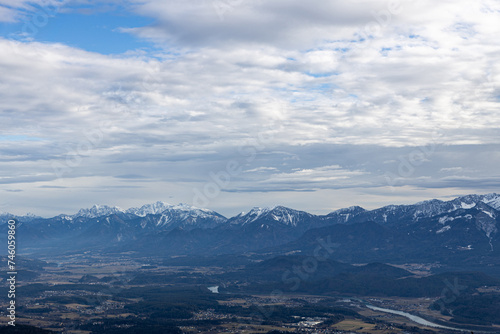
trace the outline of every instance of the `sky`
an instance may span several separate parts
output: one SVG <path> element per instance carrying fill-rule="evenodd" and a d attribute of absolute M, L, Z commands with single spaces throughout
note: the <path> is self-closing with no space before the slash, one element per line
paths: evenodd
<path fill-rule="evenodd" d="M 0 0 L 0 211 L 21 215 L 29 213 L 47 217 L 73 213 L 97 203 L 127 208 L 161 200 L 170 204 L 184 203 L 214 210 L 228 217 L 256 206 L 282 205 L 320 215 L 355 204 L 370 209 L 390 204 L 408 204 L 432 198 L 447 199 L 465 194 L 500 192 L 500 183 L 500 2 L 491 0 L 466 1 L 354 0 L 127 0 L 123 1 L 45 0 Z"/>

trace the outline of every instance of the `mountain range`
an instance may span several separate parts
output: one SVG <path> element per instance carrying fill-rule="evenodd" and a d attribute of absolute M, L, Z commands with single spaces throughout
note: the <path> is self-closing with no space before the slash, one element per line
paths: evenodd
<path fill-rule="evenodd" d="M 212 210 L 196 208 L 185 204 L 173 205 L 160 202 L 126 210 L 103 205 L 79 210 L 75 215 L 61 215 L 51 218 L 42 218 L 31 215 L 22 217 L 5 214 L 0 215 L 3 225 L 11 218 L 18 220 L 18 250 L 27 254 L 41 254 L 91 251 L 112 254 L 131 252 L 140 256 L 205 256 L 229 254 L 270 254 L 277 255 L 290 253 L 313 254 L 319 243 L 328 242 L 331 246 L 333 260 L 364 263 L 370 261 L 453 263 L 457 265 L 463 263 L 473 266 L 494 267 L 498 265 L 500 250 L 499 226 L 500 212 L 500 195 L 494 193 L 483 195 L 466 195 L 449 201 L 431 200 L 409 205 L 391 205 L 373 210 L 366 210 L 358 206 L 337 210 L 325 215 L 317 215 L 280 206 L 268 208 L 254 208 L 247 212 L 228 218 Z M 7 231 L 4 225 L 2 233 Z"/>

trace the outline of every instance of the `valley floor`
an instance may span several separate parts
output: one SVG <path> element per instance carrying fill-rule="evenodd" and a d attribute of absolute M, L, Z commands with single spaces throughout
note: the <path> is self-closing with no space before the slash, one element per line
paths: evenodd
<path fill-rule="evenodd" d="M 385 308 L 407 312 L 444 324 L 450 322 L 451 316 L 444 316 L 437 310 L 430 310 L 429 306 L 438 298 L 414 298 L 359 296 L 294 294 L 230 293 L 223 288 L 236 282 L 222 279 L 227 269 L 216 266 L 168 266 L 162 264 L 162 260 L 153 258 L 135 259 L 126 256 L 106 258 L 87 254 L 44 259 L 39 263 L 34 261 L 26 271 L 19 274 L 16 324 L 28 325 L 61 333 L 134 333 L 135 329 L 150 328 L 150 334 L 160 329 L 164 333 L 377 333 L 451 333 L 456 332 L 421 325 L 401 316 L 372 310 L 366 307 L 365 303 Z M 147 278 L 162 274 L 164 281 L 147 282 Z M 7 305 L 4 299 L 0 309 L 6 310 Z M 464 323 L 465 328 L 478 328 Z M 6 312 L 2 311 L 2 318 L 6 319 Z"/>

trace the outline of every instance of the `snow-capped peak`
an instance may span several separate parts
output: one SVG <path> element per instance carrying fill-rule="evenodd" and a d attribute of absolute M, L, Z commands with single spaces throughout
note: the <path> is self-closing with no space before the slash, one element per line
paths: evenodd
<path fill-rule="evenodd" d="M 479 195 L 474 194 L 462 196 L 455 199 L 449 202 L 454 204 L 455 209 L 469 209 L 475 207 L 479 203 L 484 203 L 499 211 L 500 207 L 500 195 L 493 193 L 489 193 L 491 194 Z"/>
<path fill-rule="evenodd" d="M 95 205 L 87 209 L 81 209 L 77 214 L 68 217 L 72 219 L 80 217 L 89 218 L 94 218 L 106 216 L 119 213 L 133 215 L 140 217 L 144 217 L 149 214 L 155 215 L 159 214 L 168 215 L 177 214 L 181 213 L 186 216 L 197 217 L 219 216 L 224 219 L 226 219 L 213 211 L 199 208 L 184 204 L 173 205 L 161 201 L 151 204 L 146 204 L 138 208 L 132 208 L 125 210 L 117 206 L 112 207 L 105 205 Z"/>
<path fill-rule="evenodd" d="M 275 208 L 273 207 L 253 207 L 248 213 L 247 215 L 257 216 L 261 216 L 261 215 L 273 210 Z"/>
<path fill-rule="evenodd" d="M 249 216 L 253 216 L 253 217 L 257 218 L 268 213 L 280 214 L 283 213 L 291 211 L 296 211 L 280 205 L 274 205 L 276 206 L 268 207 L 262 207 L 264 208 L 259 207 L 255 207 L 247 214 L 245 215 Z"/>
<path fill-rule="evenodd" d="M 214 212 L 210 210 L 199 208 L 183 203 L 177 205 L 173 205 L 160 201 L 152 204 L 146 204 L 139 208 L 131 208 L 126 211 L 127 213 L 136 215 L 142 217 L 144 217 L 149 214 L 162 214 L 168 211 L 180 211 L 185 212 L 196 213 L 199 215 L 209 214 L 213 214 Z"/>
<path fill-rule="evenodd" d="M 130 208 L 125 212 L 129 213 L 142 217 L 144 217 L 149 214 L 160 214 L 165 211 L 172 207 L 173 206 L 169 204 L 161 201 L 157 201 L 156 203 L 150 204 L 146 204 L 142 206 L 139 208 Z"/>
<path fill-rule="evenodd" d="M 78 213 L 73 216 L 73 218 L 83 217 L 88 218 L 95 218 L 104 216 L 108 216 L 114 214 L 121 213 L 125 213 L 125 210 L 122 209 L 116 206 L 112 207 L 105 205 L 94 205 L 90 208 L 86 209 L 80 209 Z"/>
<path fill-rule="evenodd" d="M 268 207 L 263 208 L 259 207 L 253 207 L 248 213 L 244 212 L 242 212 L 234 218 L 235 219 L 230 222 L 233 224 L 243 225 L 249 223 L 250 223 L 256 220 L 264 214 L 267 213 L 273 209 Z"/>
<path fill-rule="evenodd" d="M 491 206 L 482 201 L 479 202 L 473 207 L 480 211 L 492 218 L 495 219 L 498 211 Z"/>
<path fill-rule="evenodd" d="M 351 206 L 351 207 L 339 209 L 332 212 L 327 215 L 326 217 L 335 219 L 342 218 L 344 223 L 346 223 L 350 219 L 360 214 L 368 211 L 359 206 Z"/>
<path fill-rule="evenodd" d="M 0 217 L 7 217 L 11 218 L 12 217 L 17 218 L 21 218 L 36 219 L 41 218 L 41 217 L 29 212 L 26 214 L 22 216 L 18 216 L 7 212 L 0 212 Z"/>
<path fill-rule="evenodd" d="M 260 208 L 262 207 L 255 207 L 251 209 L 248 213 L 243 212 L 229 221 L 231 224 L 242 225 L 248 224 L 253 222 L 261 218 L 265 218 L 274 221 L 279 222 L 286 225 L 291 225 L 296 226 L 299 220 L 305 215 L 310 215 L 304 212 L 298 211 L 283 206 L 277 206 Z"/>
<path fill-rule="evenodd" d="M 429 200 L 410 205 L 391 205 L 378 209 L 374 210 L 374 212 L 382 213 L 385 215 L 399 213 L 405 215 L 411 214 L 416 220 L 423 218 L 450 212 L 461 209 L 469 209 L 473 208 L 479 204 L 483 203 L 492 207 L 497 210 L 500 209 L 500 196 L 496 194 L 479 195 L 471 194 L 472 195 L 461 196 L 449 201 L 444 201 L 436 199 Z M 397 215 L 392 219 L 397 221 L 399 218 Z M 384 217 L 384 222 L 387 222 L 387 217 Z"/>
<path fill-rule="evenodd" d="M 436 199 L 430 199 L 432 200 L 427 200 L 415 203 L 414 205 L 418 205 L 418 206 L 422 205 L 437 204 L 442 204 L 443 202 L 443 201 Z"/>
<path fill-rule="evenodd" d="M 332 214 L 349 214 L 363 212 L 367 211 L 363 208 L 359 206 L 350 206 L 352 207 L 338 209 L 338 210 L 333 211 Z"/>
<path fill-rule="evenodd" d="M 492 194 L 487 194 L 483 196 L 482 202 L 483 202 L 497 210 L 500 210 L 500 195 L 499 195 L 495 193 L 490 193 Z"/>

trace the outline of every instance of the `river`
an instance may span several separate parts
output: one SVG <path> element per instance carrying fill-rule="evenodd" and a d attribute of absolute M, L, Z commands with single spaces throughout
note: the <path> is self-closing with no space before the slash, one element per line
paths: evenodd
<path fill-rule="evenodd" d="M 422 318 L 402 311 L 393 310 L 389 309 L 382 308 L 366 304 L 366 307 L 373 310 L 388 313 L 394 314 L 406 317 L 407 318 L 414 322 L 425 326 L 437 328 L 453 330 L 465 332 L 472 332 L 469 330 L 456 328 L 444 326 L 437 324 L 433 323 Z"/>

